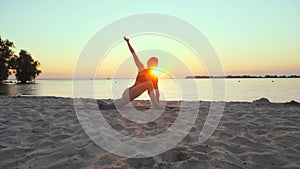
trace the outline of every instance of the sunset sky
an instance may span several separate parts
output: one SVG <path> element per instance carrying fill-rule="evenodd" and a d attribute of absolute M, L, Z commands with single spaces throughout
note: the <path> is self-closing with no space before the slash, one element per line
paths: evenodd
<path fill-rule="evenodd" d="M 16 54 L 21 49 L 26 49 L 41 63 L 42 75 L 38 78 L 72 78 L 75 64 L 82 50 L 89 40 L 94 35 L 103 27 L 123 17 L 141 13 L 158 13 L 171 15 L 184 20 L 195 26 L 209 41 L 217 53 L 226 75 L 232 74 L 236 75 L 247 74 L 254 75 L 277 74 L 300 74 L 300 0 L 262 0 L 245 1 L 241 0 L 215 1 L 142 1 L 94 1 L 28 0 L 24 1 L 14 0 L 0 0 L 0 36 L 4 39 L 8 39 L 14 42 L 16 47 Z M 142 62 L 146 63 L 148 57 L 151 57 L 151 53 L 143 50 L 160 48 L 166 52 L 157 57 L 161 60 L 160 65 L 174 76 L 181 77 L 188 75 L 176 68 L 176 63 L 181 61 L 189 67 L 194 75 L 205 74 L 205 69 L 195 62 L 193 53 L 181 44 L 165 37 L 144 35 L 138 36 L 127 35 L 132 38 L 132 43 L 137 52 L 140 51 Z M 127 47 L 120 36 L 120 41 L 113 47 L 99 66 L 97 77 L 131 77 L 136 70 L 133 66 L 126 71 L 118 71 L 122 63 L 133 64 Z M 172 64 L 172 56 L 167 53 L 177 56 Z M 122 32 L 122 28 L 116 30 Z"/>

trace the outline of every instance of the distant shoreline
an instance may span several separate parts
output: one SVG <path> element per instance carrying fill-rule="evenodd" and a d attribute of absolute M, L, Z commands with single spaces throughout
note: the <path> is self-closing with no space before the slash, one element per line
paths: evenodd
<path fill-rule="evenodd" d="M 244 75 L 235 75 L 217 76 L 205 76 L 198 75 L 194 76 L 188 76 L 177 78 L 173 78 L 175 79 L 210 79 L 208 78 L 222 79 L 227 78 L 227 79 L 248 78 L 259 78 L 263 79 L 272 78 L 300 78 L 300 75 L 266 75 L 262 76 Z M 38 78 L 34 80 L 35 82 L 39 80 L 107 80 L 124 79 L 133 79 L 131 78 L 120 78 L 122 77 L 115 78 L 111 78 L 107 77 L 107 78 L 98 77 L 96 78 L 75 78 L 77 79 L 69 78 Z M 16 82 L 16 79 L 7 79 L 9 80 L 4 80 L 3 83 L 12 83 Z M 160 78 L 163 79 L 172 79 L 172 78 Z"/>
<path fill-rule="evenodd" d="M 230 75 L 226 76 L 186 76 L 185 79 L 200 79 L 217 78 L 221 79 L 226 78 L 300 78 L 300 76 L 296 75 L 288 75 L 290 76 L 284 75 L 279 75 L 281 76 L 275 75 L 270 75 L 260 76 L 244 75 L 238 75 L 236 76 Z"/>

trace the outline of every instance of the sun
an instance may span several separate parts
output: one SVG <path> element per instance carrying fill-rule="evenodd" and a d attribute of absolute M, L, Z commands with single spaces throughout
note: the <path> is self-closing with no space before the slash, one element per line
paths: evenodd
<path fill-rule="evenodd" d="M 158 76 L 162 74 L 161 70 L 159 68 L 155 68 L 151 70 L 151 74 L 156 75 L 154 76 Z"/>

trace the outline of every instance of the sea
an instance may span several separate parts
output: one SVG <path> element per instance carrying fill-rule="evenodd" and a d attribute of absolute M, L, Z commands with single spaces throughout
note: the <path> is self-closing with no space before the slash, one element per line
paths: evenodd
<path fill-rule="evenodd" d="M 169 100 L 180 101 L 178 100 L 193 101 L 197 100 L 206 101 L 247 101 L 245 102 L 256 100 L 262 98 L 266 98 L 273 102 L 288 102 L 292 100 L 300 102 L 300 78 L 235 78 L 233 79 L 160 79 L 158 84 L 161 95 L 161 100 Z M 0 95 L 11 96 L 51 96 L 76 98 L 80 97 L 85 98 L 110 99 L 115 99 L 121 97 L 124 90 L 129 87 L 134 83 L 134 79 L 78 79 L 74 80 L 70 79 L 40 79 L 30 84 L 20 84 L 12 83 L 0 84 Z M 149 97 L 145 91 L 138 99 L 143 100 L 149 100 Z"/>

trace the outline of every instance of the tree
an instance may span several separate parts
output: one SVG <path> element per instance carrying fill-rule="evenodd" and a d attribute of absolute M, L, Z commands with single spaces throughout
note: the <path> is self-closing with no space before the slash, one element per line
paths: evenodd
<path fill-rule="evenodd" d="M 30 53 L 29 54 L 26 50 L 22 50 L 19 52 L 19 56 L 13 56 L 9 62 L 10 68 L 15 69 L 15 75 L 17 79 L 20 83 L 25 83 L 34 79 L 42 72 L 38 68 L 39 65 L 40 67 L 40 63 L 37 61 L 33 60 L 33 59 Z"/>
<path fill-rule="evenodd" d="M 8 39 L 4 40 L 3 41 L 0 35 L 0 82 L 7 80 L 8 76 L 14 73 L 18 81 L 22 83 L 26 83 L 27 81 L 31 81 L 37 77 L 41 72 L 42 71 L 37 68 L 41 64 L 37 61 L 33 60 L 30 53 L 29 54 L 26 50 L 22 50 L 19 52 L 19 56 L 15 55 L 14 54 L 13 48 L 15 47 L 13 42 L 9 41 Z"/>
<path fill-rule="evenodd" d="M 8 63 L 11 58 L 14 54 L 13 50 L 14 46 L 13 42 L 9 41 L 8 39 L 4 40 L 3 41 L 0 35 L 0 82 L 4 81 L 2 80 L 7 80 L 8 76 L 12 73 L 9 70 L 9 65 Z"/>

